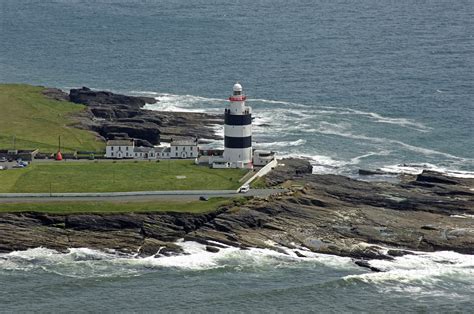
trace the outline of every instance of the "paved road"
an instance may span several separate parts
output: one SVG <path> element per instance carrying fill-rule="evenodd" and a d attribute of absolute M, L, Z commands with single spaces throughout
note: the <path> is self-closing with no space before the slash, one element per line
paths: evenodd
<path fill-rule="evenodd" d="M 3 194 L 0 194 L 0 203 L 27 203 L 50 202 L 61 202 L 104 201 L 123 202 L 164 200 L 181 201 L 198 200 L 200 196 L 215 197 L 229 197 L 248 196 L 265 197 L 287 191 L 284 189 L 252 189 L 246 193 L 237 193 L 232 190 L 225 190 L 219 191 L 213 190 L 191 191 L 163 191 L 141 192 L 107 193 L 63 193 L 50 195 L 46 193 Z"/>

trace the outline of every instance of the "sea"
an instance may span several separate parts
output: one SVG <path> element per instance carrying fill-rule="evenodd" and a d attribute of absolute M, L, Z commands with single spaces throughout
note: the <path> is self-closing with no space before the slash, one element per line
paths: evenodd
<path fill-rule="evenodd" d="M 153 96 L 160 102 L 146 106 L 152 110 L 222 113 L 236 81 L 241 83 L 253 109 L 253 143 L 255 148 L 276 151 L 280 157 L 304 157 L 312 163 L 314 173 L 332 173 L 358 178 L 358 169 L 380 169 L 390 174 L 418 173 L 427 168 L 460 177 L 474 177 L 474 2 L 470 0 L 447 1 L 339 0 L 221 0 L 0 0 L 0 83 L 24 83 L 69 89 L 83 86 L 133 95 Z M 391 261 L 370 261 L 385 272 L 375 273 L 357 266 L 348 258 L 306 252 L 308 258 L 298 258 L 292 250 L 285 253 L 255 249 L 243 251 L 227 247 L 214 255 L 196 243 L 186 241 L 183 245 L 189 256 L 146 258 L 75 248 L 66 253 L 40 248 L 0 255 L 0 312 L 366 312 L 471 312 L 474 307 L 474 257 L 447 251 L 432 253 L 417 252 Z M 223 134 L 222 126 L 213 126 L 217 134 Z M 221 140 L 209 144 L 222 148 Z"/>

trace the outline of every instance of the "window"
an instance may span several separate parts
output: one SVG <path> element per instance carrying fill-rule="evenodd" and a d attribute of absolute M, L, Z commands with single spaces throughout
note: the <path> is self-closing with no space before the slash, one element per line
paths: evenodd
<path fill-rule="evenodd" d="M 178 157 L 178 152 L 177 153 L 176 151 L 175 156 Z"/>
<path fill-rule="evenodd" d="M 182 150 L 185 151 L 185 148 L 184 145 Z"/>
<path fill-rule="evenodd" d="M 114 152 L 111 152 L 111 156 L 113 157 L 114 156 Z"/>
<path fill-rule="evenodd" d="M 191 157 L 193 157 L 193 153 L 191 151 L 190 156 Z"/>

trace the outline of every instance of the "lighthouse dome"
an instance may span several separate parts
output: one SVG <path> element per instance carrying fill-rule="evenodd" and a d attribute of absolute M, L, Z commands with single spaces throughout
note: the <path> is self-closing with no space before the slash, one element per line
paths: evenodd
<path fill-rule="evenodd" d="M 238 83 L 235 83 L 233 87 L 233 91 L 237 91 L 241 92 L 242 91 L 242 87 L 240 83 L 236 82 Z"/>

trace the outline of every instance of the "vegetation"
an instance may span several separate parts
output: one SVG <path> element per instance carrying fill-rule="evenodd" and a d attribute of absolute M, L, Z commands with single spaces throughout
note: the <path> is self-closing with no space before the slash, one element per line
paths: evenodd
<path fill-rule="evenodd" d="M 0 171 L 0 193 L 45 193 L 84 192 L 111 192 L 134 191 L 177 190 L 237 189 L 239 185 L 239 179 L 245 174 L 246 170 L 236 169 L 212 169 L 202 166 L 198 166 L 189 160 L 164 160 L 159 162 L 145 161 L 129 161 L 113 162 L 109 160 L 89 161 L 45 162 L 37 161 L 25 168 Z"/>
<path fill-rule="evenodd" d="M 198 213 L 204 213 L 212 211 L 224 205 L 232 204 L 234 200 L 227 198 L 211 198 L 207 201 L 156 201 L 152 202 L 148 201 L 142 202 L 112 202 L 108 201 L 98 202 L 59 202 L 37 203 L 14 203 L 0 204 L 0 212 L 39 212 L 61 214 L 84 213 L 114 213 L 147 212 L 175 212 Z"/>
<path fill-rule="evenodd" d="M 258 189 L 267 188 L 267 185 L 264 177 L 258 177 L 250 184 L 253 189 Z"/>
<path fill-rule="evenodd" d="M 62 151 L 68 152 L 77 150 L 90 151 L 104 151 L 105 143 L 97 139 L 93 133 L 85 130 L 73 128 L 74 120 L 70 117 L 74 114 L 84 110 L 85 106 L 63 101 L 58 101 L 47 98 L 41 93 L 45 88 L 26 85 L 0 84 L 0 149 L 13 149 L 13 137 L 15 140 L 17 149 L 34 149 L 39 148 L 41 152 L 52 153 L 57 151 L 58 143 L 58 137 L 61 136 Z"/>

